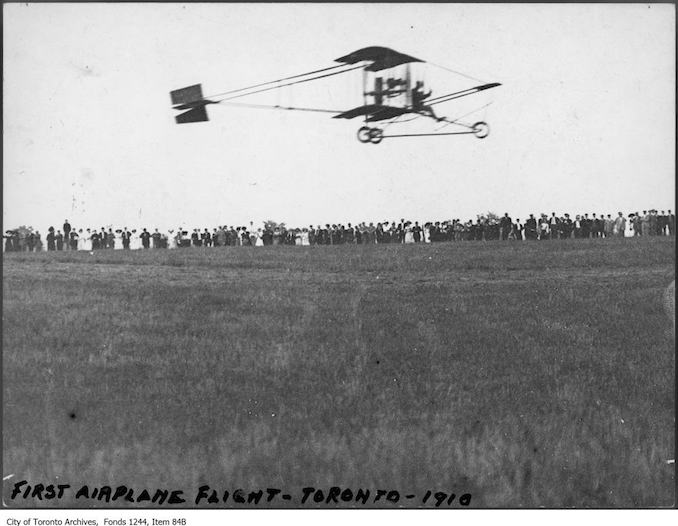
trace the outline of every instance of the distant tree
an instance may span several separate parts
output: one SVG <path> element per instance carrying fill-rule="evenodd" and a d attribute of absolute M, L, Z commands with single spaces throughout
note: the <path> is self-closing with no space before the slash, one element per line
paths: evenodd
<path fill-rule="evenodd" d="M 9 229 L 17 232 L 18 230 L 19 234 L 22 238 L 25 237 L 35 230 L 32 228 L 34 227 L 23 225 L 20 226 L 14 229 Z"/>
<path fill-rule="evenodd" d="M 24 225 L 22 225 L 16 228 L 7 229 L 3 235 L 3 239 L 15 239 L 12 242 L 12 249 L 6 247 L 6 250 L 12 250 L 23 251 L 25 247 L 26 240 L 32 231 L 33 233 L 33 227 Z M 18 232 L 18 245 L 13 245 L 17 240 L 15 237 Z"/>
<path fill-rule="evenodd" d="M 278 223 L 272 220 L 268 220 L 264 221 L 264 227 L 266 230 L 273 231 L 277 228 L 281 230 L 281 231 L 285 231 L 286 227 L 284 222 L 280 223 Z"/>

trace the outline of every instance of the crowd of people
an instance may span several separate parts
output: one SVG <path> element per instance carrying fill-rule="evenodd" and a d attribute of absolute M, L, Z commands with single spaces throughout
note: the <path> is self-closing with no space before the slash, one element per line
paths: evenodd
<path fill-rule="evenodd" d="M 66 220 L 60 230 L 50 226 L 43 242 L 40 232 L 29 229 L 6 230 L 4 251 L 58 251 L 69 250 L 132 249 L 238 246 L 368 244 L 401 243 L 431 243 L 451 241 L 490 240 L 547 240 L 577 238 L 596 238 L 642 236 L 675 236 L 675 215 L 670 211 L 649 210 L 625 215 L 621 211 L 614 217 L 610 214 L 582 214 L 571 218 L 569 214 L 542 214 L 537 218 L 532 214 L 522 223 L 506 214 L 501 218 L 492 214 L 478 216 L 476 220 L 463 222 L 457 219 L 438 222 L 386 221 L 374 223 L 310 225 L 302 228 L 290 228 L 270 222 L 265 223 L 261 228 L 225 225 L 213 228 L 185 230 L 181 227 L 161 233 L 157 228 L 150 232 L 145 228 L 135 230 L 106 228 L 96 229 L 76 229 Z"/>

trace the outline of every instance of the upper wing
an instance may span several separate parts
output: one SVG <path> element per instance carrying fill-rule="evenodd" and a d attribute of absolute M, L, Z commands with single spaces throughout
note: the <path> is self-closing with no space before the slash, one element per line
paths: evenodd
<path fill-rule="evenodd" d="M 334 61 L 349 64 L 354 64 L 363 61 L 369 61 L 373 63 L 364 70 L 374 72 L 394 67 L 402 64 L 414 62 L 425 62 L 422 60 L 396 51 L 389 48 L 376 46 L 372 46 L 357 50 Z"/>

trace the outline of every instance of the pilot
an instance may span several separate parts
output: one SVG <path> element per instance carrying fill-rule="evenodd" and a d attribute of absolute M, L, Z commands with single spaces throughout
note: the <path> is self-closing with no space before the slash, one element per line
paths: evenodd
<path fill-rule="evenodd" d="M 426 94 L 423 90 L 424 84 L 422 81 L 417 81 L 411 92 L 412 100 L 412 106 L 415 111 L 420 112 L 435 119 L 439 122 L 445 120 L 436 116 L 430 105 L 425 105 L 423 101 L 431 96 L 432 92 L 430 89 Z"/>

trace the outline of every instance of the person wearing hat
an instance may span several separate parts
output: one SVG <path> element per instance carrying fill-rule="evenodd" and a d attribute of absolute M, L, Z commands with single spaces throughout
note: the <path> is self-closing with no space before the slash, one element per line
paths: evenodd
<path fill-rule="evenodd" d="M 501 241 L 508 240 L 512 227 L 512 221 L 508 214 L 506 212 L 499 222 L 499 237 Z"/>
<path fill-rule="evenodd" d="M 65 221 L 63 225 L 63 233 L 64 237 L 67 241 L 70 240 L 70 233 L 72 228 L 67 219 L 65 219 Z"/>
<path fill-rule="evenodd" d="M 344 232 L 345 242 L 349 244 L 355 244 L 355 232 L 354 228 L 350 222 L 349 222 Z"/>
<path fill-rule="evenodd" d="M 608 238 L 613 236 L 615 233 L 614 227 L 616 221 L 612 219 L 610 214 L 607 214 L 607 216 L 604 220 L 604 237 Z"/>
<path fill-rule="evenodd" d="M 523 234 L 524 226 L 520 223 L 520 219 L 516 218 L 515 222 L 512 223 L 512 230 L 509 239 L 521 241 L 523 240 Z"/>
<path fill-rule="evenodd" d="M 582 238 L 589 238 L 590 236 L 590 231 L 591 227 L 590 224 L 590 220 L 588 216 L 588 213 L 586 213 L 581 217 L 580 218 L 580 223 L 581 227 L 580 234 Z"/>
<path fill-rule="evenodd" d="M 641 234 L 641 218 L 640 214 L 636 211 L 635 213 L 631 214 L 632 218 L 630 220 L 634 236 L 640 236 Z"/>
<path fill-rule="evenodd" d="M 48 229 L 48 233 L 46 237 L 47 245 L 47 250 L 50 251 L 54 251 L 55 249 L 55 233 L 54 229 L 51 225 Z"/>
<path fill-rule="evenodd" d="M 201 235 L 201 238 L 203 242 L 203 246 L 207 247 L 211 247 L 212 245 L 212 237 L 210 233 L 206 227 Z"/>
<path fill-rule="evenodd" d="M 320 228 L 320 225 L 318 225 L 318 229 L 320 232 L 319 236 L 321 245 L 331 245 L 332 243 L 330 233 L 330 225 L 326 224 L 325 224 L 325 228 Z"/>
<path fill-rule="evenodd" d="M 91 250 L 96 250 L 100 248 L 99 243 L 99 235 L 97 231 L 96 230 L 92 230 L 90 234 L 91 246 Z M 89 233 L 89 228 L 88 231 Z"/>
<path fill-rule="evenodd" d="M 617 237 L 624 237 L 626 228 L 626 218 L 624 217 L 622 212 L 618 212 L 618 216 L 614 222 L 614 231 Z"/>
<path fill-rule="evenodd" d="M 156 249 L 160 248 L 161 235 L 158 229 L 156 227 L 151 235 L 153 249 Z"/>
<path fill-rule="evenodd" d="M 650 236 L 654 236 L 658 235 L 658 213 L 656 209 L 652 209 L 650 215 Z"/>
<path fill-rule="evenodd" d="M 598 220 L 595 213 L 592 213 L 592 217 L 589 220 L 589 237 L 591 238 L 598 237 Z"/>
<path fill-rule="evenodd" d="M 26 238 L 26 242 L 27 250 L 31 253 L 34 249 L 35 241 L 35 235 L 32 231 L 27 234 Z"/>
<path fill-rule="evenodd" d="M 560 226 L 560 234 L 562 239 L 568 239 L 572 237 L 573 223 L 568 213 L 565 213 L 561 219 Z"/>
<path fill-rule="evenodd" d="M 666 212 L 662 210 L 660 215 L 659 216 L 660 225 L 659 226 L 660 235 L 664 236 L 668 236 L 669 234 L 668 229 L 669 217 L 667 213 L 666 215 Z"/>
<path fill-rule="evenodd" d="M 422 240 L 422 236 L 423 230 L 421 226 L 419 225 L 418 221 L 415 221 L 415 223 L 413 227 L 412 226 L 413 238 L 415 243 L 420 243 Z"/>
<path fill-rule="evenodd" d="M 524 226 L 525 238 L 527 240 L 532 240 L 536 238 L 537 224 L 535 217 L 534 219 L 534 214 L 529 214 L 529 218 L 525 222 Z"/>
<path fill-rule="evenodd" d="M 99 232 L 97 234 L 97 238 L 98 248 L 104 250 L 108 248 L 108 243 L 109 243 L 107 234 L 104 228 L 101 228 Z"/>
<path fill-rule="evenodd" d="M 172 236 L 172 241 L 169 246 L 172 248 L 182 248 L 183 240 L 183 233 L 181 227 L 174 230 L 169 231 Z"/>
<path fill-rule="evenodd" d="M 355 229 L 354 227 L 355 244 L 362 244 L 362 232 L 360 226 L 360 224 L 356 224 Z"/>
<path fill-rule="evenodd" d="M 383 226 L 381 222 L 376 223 L 375 232 L 375 239 L 377 244 L 382 244 L 383 242 L 383 232 L 384 234 Z"/>
<path fill-rule="evenodd" d="M 12 239 L 13 231 L 11 230 L 6 230 L 5 234 L 3 236 L 4 240 L 5 238 L 4 251 L 6 252 L 12 252 L 13 250 Z"/>
<path fill-rule="evenodd" d="M 79 235 L 74 229 L 71 231 L 69 235 L 69 244 L 70 250 L 75 251 L 77 251 L 78 247 L 78 243 Z"/>
<path fill-rule="evenodd" d="M 36 230 L 35 232 L 34 243 L 34 247 L 35 252 L 41 252 L 43 248 L 43 244 L 41 238 L 40 232 Z"/>
<path fill-rule="evenodd" d="M 121 233 L 122 249 L 124 250 L 128 250 L 130 249 L 131 241 L 132 234 L 128 230 L 126 226 Z"/>
<path fill-rule="evenodd" d="M 225 246 L 227 245 L 227 241 L 226 226 L 220 226 L 218 230 L 217 231 L 216 242 L 216 246 Z"/>
<path fill-rule="evenodd" d="M 60 230 L 57 230 L 57 232 L 55 236 L 56 247 L 57 251 L 63 251 L 64 245 L 64 237 Z"/>
<path fill-rule="evenodd" d="M 151 235 L 147 230 L 146 228 L 143 228 L 143 230 L 139 236 L 141 240 L 143 249 L 149 249 L 150 247 L 150 243 Z"/>
<path fill-rule="evenodd" d="M 116 250 L 116 246 L 118 250 L 122 248 L 120 243 L 117 243 L 118 239 L 117 240 L 118 237 L 114 231 L 110 227 L 107 232 L 108 248 Z"/>
<path fill-rule="evenodd" d="M 647 210 L 644 210 L 641 217 L 641 235 L 643 236 L 647 236 L 649 235 L 650 225 L 650 216 Z"/>

